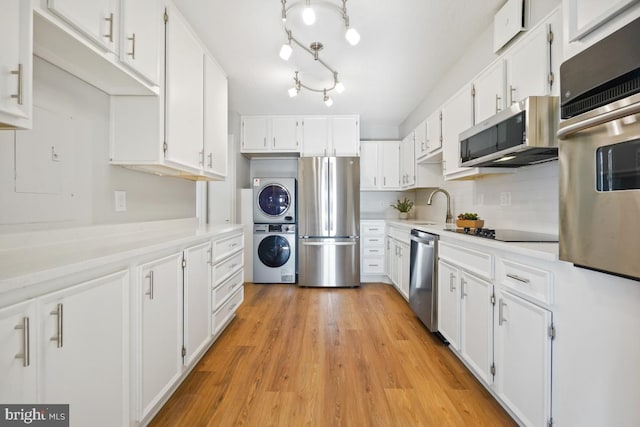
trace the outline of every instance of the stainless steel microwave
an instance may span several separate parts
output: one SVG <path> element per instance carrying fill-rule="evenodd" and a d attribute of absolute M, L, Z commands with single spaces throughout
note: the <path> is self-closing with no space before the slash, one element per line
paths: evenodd
<path fill-rule="evenodd" d="M 637 45 L 640 38 L 640 18 L 563 63 L 560 68 L 562 101 L 561 107 L 563 121 L 559 125 L 560 227 L 559 242 L 561 259 L 579 266 L 640 280 L 640 140 L 640 50 Z"/>
<path fill-rule="evenodd" d="M 556 131 L 559 119 L 558 108 L 558 97 L 552 96 L 531 96 L 515 104 L 460 134 L 459 142 L 460 146 L 460 166 L 505 167 L 520 167 L 544 162 L 557 159 L 558 155 Z"/>

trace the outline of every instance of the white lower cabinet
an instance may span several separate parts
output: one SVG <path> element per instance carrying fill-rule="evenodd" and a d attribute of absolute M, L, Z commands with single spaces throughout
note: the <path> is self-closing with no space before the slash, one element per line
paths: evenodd
<path fill-rule="evenodd" d="M 452 349 L 460 350 L 460 303 L 458 279 L 459 272 L 457 268 L 439 260 L 438 265 L 438 330 L 449 342 Z"/>
<path fill-rule="evenodd" d="M 409 285 L 410 279 L 409 275 L 410 261 L 410 248 L 408 244 L 393 239 L 389 239 L 391 243 L 390 246 L 391 257 L 389 262 L 391 263 L 390 272 L 390 279 L 396 288 L 404 298 L 408 300 L 409 296 Z"/>
<path fill-rule="evenodd" d="M 211 243 L 207 242 L 188 248 L 184 250 L 185 267 L 184 272 L 184 335 L 183 339 L 184 353 L 184 365 L 189 366 L 194 362 L 211 341 L 211 327 L 209 315 L 211 309 L 209 296 L 210 288 L 210 272 L 209 264 L 211 253 Z"/>
<path fill-rule="evenodd" d="M 375 282 L 380 280 L 380 276 L 385 275 L 385 224 L 383 220 L 361 220 L 361 235 L 361 282 Z"/>
<path fill-rule="evenodd" d="M 139 419 L 143 419 L 154 407 L 177 380 L 182 372 L 182 261 L 182 250 L 138 267 L 138 287 L 137 292 L 140 299 L 139 314 L 141 318 L 139 358 L 141 375 L 139 399 Z"/>
<path fill-rule="evenodd" d="M 38 361 L 36 343 L 36 311 L 34 299 L 22 303 L 16 304 L 0 310 L 0 364 L 0 371 L 2 379 L 0 383 L 0 402 L 7 404 L 30 403 L 36 402 L 36 366 Z"/>
<path fill-rule="evenodd" d="M 492 302 L 493 294 L 493 287 L 491 283 L 462 271 L 460 282 L 460 296 L 461 300 L 460 319 L 460 349 L 462 357 L 481 378 L 489 385 L 492 381 L 491 367 L 493 356 L 493 306 Z"/>
<path fill-rule="evenodd" d="M 215 339 L 233 317 L 237 309 L 244 299 L 243 285 L 244 281 L 243 265 L 244 265 L 243 245 L 244 241 L 242 232 L 214 240 L 212 244 L 213 249 L 211 257 L 211 320 L 211 334 Z"/>
<path fill-rule="evenodd" d="M 495 390 L 498 396 L 520 420 L 525 426 L 545 426 L 551 420 L 551 366 L 552 344 L 552 312 L 529 302 L 507 291 L 496 289 L 495 340 Z"/>

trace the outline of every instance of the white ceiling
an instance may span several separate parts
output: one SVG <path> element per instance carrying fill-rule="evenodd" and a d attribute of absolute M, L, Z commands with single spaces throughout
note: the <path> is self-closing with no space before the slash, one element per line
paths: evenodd
<path fill-rule="evenodd" d="M 334 105 L 329 108 L 324 105 L 321 94 L 302 90 L 299 96 L 291 99 L 286 92 L 293 84 L 293 71 L 300 70 L 303 82 L 323 87 L 332 84 L 331 75 L 306 52 L 295 46 L 292 57 L 286 62 L 279 58 L 279 50 L 286 37 L 281 24 L 281 0 L 174 0 L 177 5 L 229 76 L 229 108 L 243 114 L 360 114 L 362 121 L 371 125 L 396 127 L 422 102 L 433 87 L 457 60 L 474 38 L 492 23 L 493 16 L 506 0 L 348 0 L 347 6 L 351 27 L 356 28 L 362 37 L 358 46 L 351 46 L 344 38 L 344 25 L 339 14 L 315 0 L 318 19 L 312 27 L 305 26 L 300 18 L 302 7 L 293 7 L 286 22 L 295 37 L 307 45 L 314 41 L 321 41 L 325 47 L 319 56 L 336 71 L 347 89 L 341 94 L 332 94 Z M 324 0 L 340 6 L 341 0 Z M 299 2 L 287 1 L 289 7 Z"/>

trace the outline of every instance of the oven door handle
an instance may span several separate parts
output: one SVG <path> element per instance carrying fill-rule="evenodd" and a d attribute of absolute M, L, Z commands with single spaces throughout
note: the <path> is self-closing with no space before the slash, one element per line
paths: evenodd
<path fill-rule="evenodd" d="M 585 130 L 594 127 L 628 116 L 635 114 L 640 113 L 640 103 L 635 103 L 606 113 L 564 126 L 560 122 L 560 128 L 556 136 L 560 139 L 566 139 L 571 135 Z"/>

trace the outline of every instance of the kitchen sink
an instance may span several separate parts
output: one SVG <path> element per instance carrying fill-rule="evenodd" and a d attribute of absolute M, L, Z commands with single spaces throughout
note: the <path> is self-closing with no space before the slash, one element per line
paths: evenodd
<path fill-rule="evenodd" d="M 419 225 L 437 225 L 438 223 L 433 222 L 419 221 L 413 221 L 412 224 Z"/>

